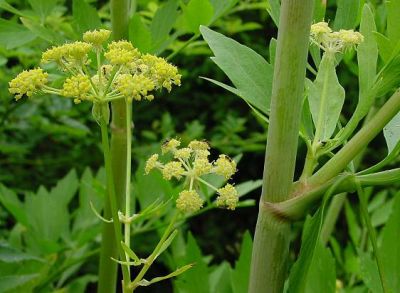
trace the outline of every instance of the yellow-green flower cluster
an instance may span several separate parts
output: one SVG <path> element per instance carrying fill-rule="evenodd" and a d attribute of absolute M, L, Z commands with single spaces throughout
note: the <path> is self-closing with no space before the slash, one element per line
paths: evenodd
<path fill-rule="evenodd" d="M 46 84 L 48 80 L 48 74 L 41 69 L 39 67 L 38 69 L 34 69 L 26 71 L 21 72 L 19 75 L 9 82 L 9 92 L 14 95 L 16 100 L 18 100 L 24 95 L 30 97 L 43 88 Z"/>
<path fill-rule="evenodd" d="M 98 49 L 102 48 L 102 46 L 109 38 L 111 34 L 111 31 L 103 29 L 98 30 L 90 31 L 84 33 L 83 36 L 83 40 L 86 42 L 91 44 Z"/>
<path fill-rule="evenodd" d="M 86 75 L 85 75 L 80 74 L 66 79 L 63 85 L 63 87 L 61 91 L 61 95 L 66 97 L 70 97 L 74 98 L 74 103 L 79 103 L 83 100 L 91 100 L 93 96 L 90 92 L 91 90 L 91 85 L 89 79 Z"/>
<path fill-rule="evenodd" d="M 142 54 L 128 41 L 123 40 L 110 42 L 105 50 L 104 47 L 111 34 L 109 30 L 100 29 L 87 32 L 83 34 L 83 41 L 68 43 L 50 48 L 42 54 L 42 64 L 53 62 L 67 75 L 66 80 L 62 88 L 42 87 L 47 80 L 47 74 L 40 69 L 24 72 L 10 83 L 10 92 L 16 95 L 16 99 L 20 99 L 24 95 L 31 96 L 40 89 L 44 92 L 73 98 L 76 103 L 86 100 L 96 103 L 105 103 L 119 99 L 134 100 L 139 101 L 143 99 L 150 101 L 154 99 L 154 90 L 165 88 L 170 92 L 173 85 L 180 85 L 180 76 L 176 67 L 168 63 L 165 59 L 147 54 Z M 96 61 L 92 68 L 92 59 L 89 55 L 90 51 L 94 53 Z"/>
<path fill-rule="evenodd" d="M 363 42 L 364 38 L 362 34 L 353 30 L 346 30 L 332 31 L 327 22 L 319 22 L 312 25 L 310 32 L 311 37 L 311 41 L 325 51 L 332 54 L 342 52 L 349 49 L 354 48 L 362 42 Z"/>
<path fill-rule="evenodd" d="M 160 163 L 158 154 L 152 155 L 148 160 L 145 167 L 146 174 L 155 169 L 159 169 L 166 180 L 170 180 L 175 177 L 178 180 L 184 178 L 189 188 L 180 193 L 176 203 L 178 209 L 185 213 L 195 212 L 203 206 L 203 200 L 196 190 L 200 184 L 204 184 L 217 192 L 218 196 L 216 200 L 216 205 L 220 207 L 226 207 L 231 210 L 235 209 L 238 202 L 238 194 L 234 186 L 229 184 L 219 189 L 202 177 L 202 175 L 213 174 L 223 176 L 226 181 L 236 172 L 236 163 L 225 155 L 220 155 L 216 161 L 211 162 L 209 158 L 210 154 L 210 147 L 207 142 L 195 140 L 189 143 L 187 147 L 180 148 L 181 142 L 177 139 L 170 139 L 163 144 L 161 148 L 163 154 L 172 154 L 172 159 L 166 163 Z"/>
<path fill-rule="evenodd" d="M 154 99 L 153 95 L 149 94 L 150 91 L 154 90 L 154 83 L 148 78 L 146 76 L 140 75 L 121 74 L 118 77 L 115 84 L 115 88 L 126 98 L 131 101 L 133 99 L 139 101 L 143 98 L 150 101 Z"/>

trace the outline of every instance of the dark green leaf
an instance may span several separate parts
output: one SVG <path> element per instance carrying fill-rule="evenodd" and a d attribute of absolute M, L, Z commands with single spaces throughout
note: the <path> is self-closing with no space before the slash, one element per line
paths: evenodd
<path fill-rule="evenodd" d="M 201 27 L 201 33 L 213 52 L 215 56 L 212 60 L 224 71 L 233 83 L 239 92 L 241 97 L 249 103 L 264 113 L 268 113 L 271 93 L 273 70 L 272 66 L 261 56 L 251 49 L 238 43 L 234 40 L 229 38 L 206 27 Z"/>

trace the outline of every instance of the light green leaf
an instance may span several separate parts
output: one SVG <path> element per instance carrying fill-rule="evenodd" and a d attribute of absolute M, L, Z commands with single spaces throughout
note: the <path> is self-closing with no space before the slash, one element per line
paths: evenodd
<path fill-rule="evenodd" d="M 238 260 L 235 264 L 235 268 L 231 270 L 231 281 L 233 293 L 238 293 L 247 292 L 250 274 L 250 267 L 249 265 L 251 261 L 252 249 L 252 240 L 249 232 L 247 230 L 243 237 L 243 240 L 241 246 L 241 250 L 240 255 Z"/>
<path fill-rule="evenodd" d="M 326 141 L 331 137 L 335 130 L 343 105 L 345 97 L 345 92 L 343 88 L 340 84 L 337 77 L 335 68 L 334 59 L 326 54 L 324 54 L 320 64 L 316 79 L 313 84 L 309 84 L 310 88 L 308 90 L 309 95 L 308 99 L 316 131 L 315 135 L 317 140 Z"/>
<path fill-rule="evenodd" d="M 129 38 L 136 48 L 138 48 L 140 52 L 144 53 L 148 53 L 151 52 L 152 44 L 152 38 L 150 30 L 142 21 L 140 15 L 136 13 L 131 19 L 130 21 L 129 28 L 130 26 L 129 33 Z"/>
<path fill-rule="evenodd" d="M 275 62 L 276 50 L 277 44 L 277 40 L 275 38 L 271 38 L 269 46 L 269 61 L 272 66 L 274 66 Z"/>
<path fill-rule="evenodd" d="M 400 0 L 392 0 L 388 1 L 385 1 L 387 13 L 387 29 L 388 37 L 391 41 L 392 43 L 397 44 L 400 40 Z"/>
<path fill-rule="evenodd" d="M 196 34 L 199 33 L 199 27 L 202 25 L 210 25 L 211 21 L 214 14 L 214 9 L 209 0 L 191 0 L 187 6 L 183 6 L 183 16 L 186 25 L 190 32 L 192 32 Z"/>
<path fill-rule="evenodd" d="M 269 6 L 267 9 L 268 12 L 276 26 L 280 25 L 279 24 L 280 10 L 280 4 L 281 6 L 280 0 L 269 0 Z"/>
<path fill-rule="evenodd" d="M 56 187 L 52 188 L 50 192 L 51 196 L 55 197 L 61 206 L 62 205 L 67 206 L 77 191 L 79 186 L 79 181 L 75 170 L 71 170 L 65 177 L 58 181 Z"/>
<path fill-rule="evenodd" d="M 29 283 L 40 277 L 40 274 L 25 274 L 23 275 L 17 275 L 1 276 L 0 279 L 0 292 L 9 292 L 13 290 L 12 292 L 16 292 L 23 287 L 25 290 L 29 290 L 28 292 L 29 292 L 34 288 L 29 288 Z M 28 291 L 21 291 L 23 292 L 27 292 Z"/>
<path fill-rule="evenodd" d="M 162 5 L 156 12 L 152 20 L 150 28 L 152 41 L 152 52 L 156 52 L 160 46 L 164 43 L 169 36 L 169 34 L 179 15 L 177 8 L 178 8 L 178 0 L 169 0 L 166 4 Z"/>
<path fill-rule="evenodd" d="M 251 180 L 244 182 L 241 183 L 235 186 L 237 190 L 239 198 L 258 188 L 262 186 L 262 182 L 264 182 L 260 179 L 261 180 Z"/>
<path fill-rule="evenodd" d="M 358 12 L 360 8 L 360 0 L 338 0 L 337 3 L 337 9 L 335 18 L 334 23 L 334 30 L 345 29 L 352 29 L 356 26 L 357 22 Z"/>
<path fill-rule="evenodd" d="M 101 27 L 101 22 L 98 14 L 96 9 L 87 3 L 86 0 L 73 0 L 72 5 L 72 9 L 73 19 L 75 23 L 76 30 L 81 34 L 89 30 L 95 29 Z"/>
<path fill-rule="evenodd" d="M 268 113 L 270 102 L 271 90 L 272 86 L 273 70 L 272 66 L 261 56 L 251 49 L 223 35 L 205 27 L 201 27 L 201 33 L 213 52 L 215 56 L 212 60 L 226 73 L 239 92 L 241 97 L 249 103 L 264 113 Z"/>
<path fill-rule="evenodd" d="M 360 253 L 359 257 L 360 261 L 360 273 L 361 277 L 365 284 L 368 289 L 375 293 L 383 293 L 377 265 L 375 260 L 371 258 L 368 254 L 369 253 L 361 252 Z"/>
<path fill-rule="evenodd" d="M 210 282 L 210 293 L 232 293 L 232 291 L 230 279 L 230 266 L 228 262 L 225 261 L 220 264 L 211 272 L 209 276 Z"/>
<path fill-rule="evenodd" d="M 28 0 L 28 1 L 32 8 L 40 17 L 42 22 L 46 19 L 47 16 L 51 14 L 57 4 L 57 1 L 53 0 Z"/>
<path fill-rule="evenodd" d="M 144 279 L 138 283 L 141 286 L 148 286 L 154 283 L 158 282 L 171 278 L 175 277 L 182 274 L 193 267 L 192 263 L 179 268 L 173 272 L 165 276 L 159 277 L 154 278 L 149 281 L 148 281 Z"/>
<path fill-rule="evenodd" d="M 358 46 L 357 55 L 359 70 L 359 101 L 357 107 L 356 113 L 360 113 L 358 115 L 364 116 L 368 112 L 374 101 L 375 97 L 368 94 L 370 92 L 375 80 L 376 74 L 378 55 L 378 49 L 374 34 L 376 27 L 373 14 L 369 5 L 365 4 L 363 8 L 360 27 L 360 32 L 364 37 L 364 41 Z"/>
<path fill-rule="evenodd" d="M 313 19 L 315 22 L 319 22 L 324 20 L 325 18 L 325 14 L 326 10 L 327 2 L 326 0 L 315 0 L 314 9 Z"/>
<path fill-rule="evenodd" d="M 397 113 L 389 123 L 384 127 L 383 131 L 386 142 L 388 149 L 388 155 L 398 148 L 397 146 L 400 142 L 400 113 Z"/>
<path fill-rule="evenodd" d="M 5 47 L 7 49 L 12 49 L 23 45 L 30 42 L 36 38 L 36 36 L 23 26 L 8 20 L 0 19 L 0 45 Z"/>
<path fill-rule="evenodd" d="M 162 244 L 158 252 L 157 253 L 155 258 L 156 258 L 160 255 L 170 246 L 172 242 L 175 238 L 179 230 L 175 229 Z"/>
<path fill-rule="evenodd" d="M 390 217 L 386 225 L 383 230 L 383 234 L 382 243 L 380 249 L 381 253 L 380 253 L 382 260 L 384 271 L 388 286 L 392 292 L 400 292 L 400 247 L 398 244 L 398 237 L 400 229 L 400 193 L 396 193 L 395 200 L 393 207 Z"/>
<path fill-rule="evenodd" d="M 381 58 L 382 58 L 384 62 L 388 62 L 389 61 L 392 54 L 393 48 L 393 46 L 389 39 L 384 35 L 378 32 L 374 32 L 374 33 L 379 50 L 379 54 Z"/>
<path fill-rule="evenodd" d="M 60 42 L 60 36 L 55 33 L 52 30 L 48 29 L 36 21 L 29 18 L 21 17 L 21 21 L 24 25 L 27 28 L 35 35 L 50 43 L 56 43 Z"/>

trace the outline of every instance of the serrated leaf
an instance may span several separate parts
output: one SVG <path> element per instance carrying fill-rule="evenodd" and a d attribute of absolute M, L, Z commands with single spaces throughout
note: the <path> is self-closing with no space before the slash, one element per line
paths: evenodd
<path fill-rule="evenodd" d="M 72 5 L 72 13 L 75 24 L 77 31 L 81 34 L 89 30 L 92 30 L 101 27 L 101 22 L 98 14 L 96 9 L 86 2 L 86 0 L 73 0 Z"/>
<path fill-rule="evenodd" d="M 71 170 L 66 176 L 57 182 L 56 187 L 52 188 L 50 192 L 51 196 L 56 197 L 56 198 L 60 205 L 64 205 L 67 206 L 77 191 L 79 186 L 79 182 L 76 171 L 75 170 Z"/>
<path fill-rule="evenodd" d="M 309 87 L 308 92 L 308 99 L 312 116 L 316 130 L 315 136 L 317 140 L 326 141 L 331 137 L 335 130 L 343 105 L 345 97 L 345 92 L 338 80 L 335 68 L 335 59 L 325 53 L 320 64 L 316 79 L 312 84 L 308 84 Z"/>
<path fill-rule="evenodd" d="M 272 84 L 273 70 L 272 66 L 261 56 L 251 49 L 223 35 L 205 27 L 201 27 L 201 33 L 213 52 L 215 56 L 212 60 L 221 68 L 233 83 L 243 99 L 264 113 L 268 113 L 269 111 Z"/>
<path fill-rule="evenodd" d="M 140 15 L 136 13 L 131 19 L 129 25 L 130 29 L 129 30 L 129 38 L 136 48 L 138 48 L 141 53 L 146 53 L 151 52 L 152 46 L 152 36 L 149 28 L 143 23 Z"/>
<path fill-rule="evenodd" d="M 26 214 L 24 210 L 23 205 L 15 193 L 11 190 L 5 187 L 4 185 L 0 184 L 0 203 L 14 216 L 17 221 L 24 225 L 28 225 Z"/>
<path fill-rule="evenodd" d="M 32 8 L 40 17 L 42 22 L 44 21 L 47 16 L 51 14 L 57 4 L 57 1 L 53 0 L 28 0 L 28 1 Z"/>
<path fill-rule="evenodd" d="M 249 232 L 247 230 L 243 237 L 243 240 L 241 246 L 241 250 L 240 255 L 238 260 L 235 264 L 235 268 L 231 270 L 231 281 L 233 293 L 238 293 L 247 292 L 248 288 L 250 273 L 250 267 L 249 265 L 251 261 L 252 249 L 252 239 Z"/>
<path fill-rule="evenodd" d="M 209 0 L 192 0 L 186 5 L 188 6 L 183 6 L 183 16 L 186 25 L 190 32 L 192 32 L 196 34 L 199 33 L 199 27 L 202 25 L 208 25 L 210 24 L 214 14 L 214 9 Z"/>
<path fill-rule="evenodd" d="M 14 22 L 4 19 L 0 19 L 0 45 L 3 46 L 7 49 L 12 49 L 23 45 L 30 42 L 36 38 L 30 31 L 23 26 Z"/>

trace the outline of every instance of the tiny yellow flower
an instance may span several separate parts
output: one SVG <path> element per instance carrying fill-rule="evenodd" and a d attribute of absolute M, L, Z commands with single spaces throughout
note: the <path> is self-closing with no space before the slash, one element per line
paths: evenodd
<path fill-rule="evenodd" d="M 310 32 L 312 36 L 313 36 L 317 39 L 319 39 L 324 35 L 332 32 L 332 30 L 329 26 L 327 22 L 319 22 L 312 25 L 311 26 Z"/>
<path fill-rule="evenodd" d="M 154 154 L 147 160 L 145 168 L 145 173 L 148 174 L 149 174 L 149 172 L 157 166 L 159 156 L 158 154 Z"/>
<path fill-rule="evenodd" d="M 18 100 L 24 95 L 30 97 L 42 89 L 44 85 L 48 82 L 48 73 L 44 72 L 42 69 L 38 68 L 39 69 L 35 69 L 24 71 L 17 75 L 14 79 L 9 82 L 9 92 L 15 95 L 15 99 Z"/>
<path fill-rule="evenodd" d="M 180 146 L 181 142 L 179 140 L 175 139 L 170 139 L 163 143 L 162 147 L 161 145 L 162 154 L 168 153 L 169 152 L 174 153 L 179 146 Z"/>
<path fill-rule="evenodd" d="M 182 166 L 182 164 L 181 162 L 173 161 L 164 165 L 162 172 L 163 178 L 167 180 L 171 180 L 173 176 L 174 177 L 179 180 L 185 172 L 185 171 Z"/>
<path fill-rule="evenodd" d="M 139 101 L 143 98 L 150 100 L 154 98 L 154 96 L 147 94 L 154 89 L 154 83 L 148 78 L 142 75 L 135 75 L 133 76 L 129 74 L 121 74 L 117 79 L 115 84 L 115 88 L 125 97 L 130 100 L 134 99 Z"/>
<path fill-rule="evenodd" d="M 188 160 L 190 157 L 192 153 L 192 149 L 188 148 L 180 148 L 182 149 L 177 149 L 174 153 L 174 157 L 178 159 Z"/>
<path fill-rule="evenodd" d="M 228 157 L 225 155 L 220 155 L 219 157 L 214 164 L 214 170 L 216 174 L 220 175 L 225 177 L 225 179 L 229 179 L 236 171 L 236 162 L 232 160 Z"/>
<path fill-rule="evenodd" d="M 63 85 L 63 87 L 60 94 L 66 97 L 73 97 L 75 98 L 75 102 L 78 103 L 82 100 L 90 100 L 91 96 L 90 94 L 91 86 L 89 79 L 86 75 L 82 75 L 80 74 L 66 79 Z"/>
<path fill-rule="evenodd" d="M 231 210 L 233 210 L 236 208 L 238 201 L 239 200 L 237 191 L 234 186 L 230 184 L 226 184 L 223 188 L 218 189 L 218 193 L 219 195 L 216 200 L 216 205 L 219 207 L 226 207 Z"/>
<path fill-rule="evenodd" d="M 201 176 L 210 173 L 211 169 L 212 169 L 212 165 L 209 161 L 208 158 L 201 157 L 197 157 L 194 162 L 193 164 L 193 168 L 194 174 L 197 176 Z"/>
<path fill-rule="evenodd" d="M 88 43 L 92 44 L 93 46 L 97 48 L 101 48 L 104 43 L 108 40 L 111 34 L 111 31 L 109 30 L 102 29 L 98 30 L 88 31 L 83 34 L 83 40 Z"/>
<path fill-rule="evenodd" d="M 137 49 L 133 47 L 131 43 L 126 41 L 116 41 L 118 42 L 113 42 L 108 45 L 108 50 L 104 55 L 107 60 L 113 65 L 127 65 L 136 60 L 140 57 L 140 53 Z"/>
<path fill-rule="evenodd" d="M 176 205 L 179 210 L 184 213 L 192 213 L 197 211 L 201 209 L 203 205 L 204 202 L 197 192 L 193 190 L 183 190 L 183 191 L 179 193 L 179 196 L 176 201 Z"/>
<path fill-rule="evenodd" d="M 209 144 L 205 141 L 202 141 L 194 140 L 189 143 L 188 147 L 195 151 L 198 151 L 209 150 L 210 148 Z"/>
<path fill-rule="evenodd" d="M 339 37 L 344 44 L 345 46 L 350 48 L 360 44 L 362 41 L 363 43 L 364 38 L 362 34 L 353 30 L 345 30 L 341 29 L 343 30 L 339 30 L 338 35 L 339 33 Z"/>

